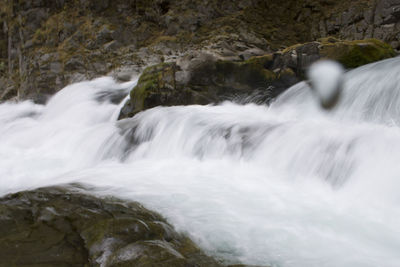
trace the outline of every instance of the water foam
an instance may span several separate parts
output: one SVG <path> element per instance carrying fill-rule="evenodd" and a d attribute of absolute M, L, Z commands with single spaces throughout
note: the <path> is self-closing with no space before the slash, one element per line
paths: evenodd
<path fill-rule="evenodd" d="M 45 106 L 28 102 L 0 104 L 0 194 L 62 183 L 81 183 L 93 188 L 90 193 L 115 196 L 139 201 L 164 215 L 177 229 L 186 233 L 210 254 L 228 263 L 238 263 L 279 266 L 400 266 L 400 235 L 399 186 L 400 130 L 397 126 L 398 120 L 399 58 L 359 68 L 345 75 L 343 96 L 337 109 L 330 113 L 320 110 L 305 84 L 301 83 L 288 90 L 269 107 L 252 104 L 241 105 L 229 102 L 213 106 L 159 107 L 143 112 L 132 118 L 116 122 L 122 96 L 134 86 L 135 81 L 120 85 L 107 78 L 70 85 L 58 93 Z"/>

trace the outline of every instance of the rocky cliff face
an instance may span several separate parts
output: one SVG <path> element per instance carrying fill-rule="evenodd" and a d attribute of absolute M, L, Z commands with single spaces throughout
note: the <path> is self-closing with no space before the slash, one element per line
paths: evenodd
<path fill-rule="evenodd" d="M 246 60 L 253 55 L 262 55 L 298 43 L 312 41 L 319 37 L 332 36 L 349 40 L 370 38 L 374 37 L 390 43 L 395 49 L 399 48 L 398 36 L 400 31 L 399 16 L 400 1 L 392 0 L 321 1 L 305 0 L 298 1 L 252 0 L 217 1 L 175 0 L 130 0 L 126 1 L 63 0 L 52 1 L 40 0 L 1 0 L 0 17 L 0 99 L 19 98 L 34 98 L 38 101 L 43 101 L 43 96 L 53 93 L 71 82 L 108 74 L 114 75 L 120 79 L 127 79 L 144 66 L 177 59 L 189 50 L 204 50 L 221 58 L 237 61 Z"/>

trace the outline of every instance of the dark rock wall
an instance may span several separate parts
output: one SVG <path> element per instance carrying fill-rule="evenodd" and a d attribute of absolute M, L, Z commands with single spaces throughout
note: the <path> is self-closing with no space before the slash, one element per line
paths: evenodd
<path fill-rule="evenodd" d="M 331 13 L 318 23 L 313 25 L 312 32 L 313 37 L 327 36 L 330 35 L 339 37 L 339 38 L 352 40 L 357 39 L 374 38 L 382 40 L 392 45 L 393 48 L 398 50 L 400 47 L 399 37 L 400 37 L 400 0 L 376 0 L 374 1 L 358 1 L 359 3 L 355 5 L 349 4 L 345 1 L 347 4 L 345 11 L 338 13 Z"/>
<path fill-rule="evenodd" d="M 312 41 L 320 37 L 333 36 L 343 39 L 355 40 L 373 37 L 390 43 L 395 49 L 399 49 L 400 17 L 400 0 L 356 0 L 352 1 L 312 0 L 292 0 L 288 1 L 266 0 L 116 0 L 0 0 L 0 100 L 15 97 L 42 100 L 41 96 L 54 93 L 68 83 L 111 73 L 122 79 L 128 78 L 132 73 L 140 71 L 143 66 L 169 60 L 173 60 L 186 51 L 204 49 L 227 59 L 239 60 L 273 51 L 298 43 Z"/>

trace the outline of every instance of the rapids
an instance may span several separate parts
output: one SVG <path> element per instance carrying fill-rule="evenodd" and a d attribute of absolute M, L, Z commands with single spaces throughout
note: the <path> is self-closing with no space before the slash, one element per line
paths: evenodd
<path fill-rule="evenodd" d="M 50 99 L 45 106 L 27 101 L 17 103 L 7 102 L 0 105 L 0 195 L 45 186 L 68 183 L 82 183 L 92 195 L 110 195 L 141 202 L 147 207 L 160 213 L 179 230 L 187 234 L 206 252 L 225 262 L 275 266 L 375 266 L 396 267 L 400 266 L 400 79 L 400 58 L 394 58 L 365 66 L 345 73 L 343 95 L 335 110 L 328 112 L 321 110 L 305 82 L 288 89 L 271 106 L 225 102 L 219 105 L 159 107 L 137 114 L 134 118 L 116 121 L 124 98 L 137 81 L 118 84 L 108 77 L 69 85 Z"/>

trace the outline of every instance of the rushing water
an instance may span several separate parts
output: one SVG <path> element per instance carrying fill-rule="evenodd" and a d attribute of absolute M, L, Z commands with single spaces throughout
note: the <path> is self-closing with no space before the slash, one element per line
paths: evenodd
<path fill-rule="evenodd" d="M 343 95 L 337 108 L 331 112 L 321 111 L 305 83 L 300 83 L 291 88 L 269 107 L 251 104 L 241 105 L 228 102 L 215 106 L 158 107 L 139 114 L 131 119 L 116 121 L 121 104 L 115 103 L 119 95 L 126 94 L 134 86 L 135 81 L 119 84 L 107 78 L 70 85 L 52 97 L 46 105 L 39 105 L 28 102 L 0 104 L 0 195 L 22 190 L 63 183 L 81 183 L 93 188 L 92 193 L 136 200 L 164 215 L 177 229 L 186 233 L 210 254 L 227 262 L 277 266 L 371 266 L 400 267 L 400 127 L 400 59 L 396 58 L 360 68 L 346 74 Z"/>

